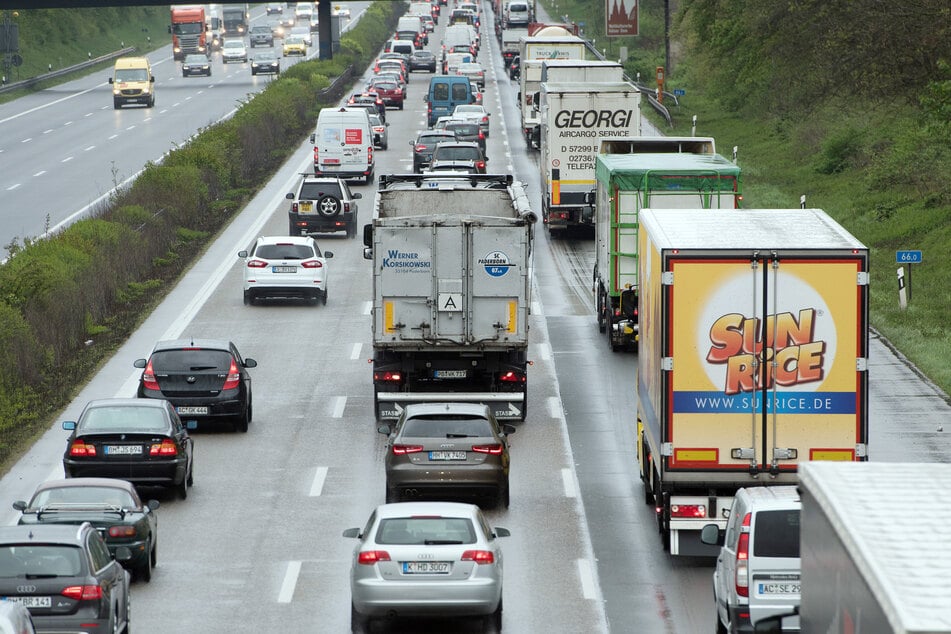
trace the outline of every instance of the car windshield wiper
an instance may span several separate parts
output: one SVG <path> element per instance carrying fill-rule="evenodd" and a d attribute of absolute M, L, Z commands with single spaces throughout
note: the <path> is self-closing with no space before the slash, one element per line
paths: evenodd
<path fill-rule="evenodd" d="M 460 540 L 448 540 L 430 539 L 426 539 L 424 542 L 425 545 L 460 545 L 464 542 Z"/>

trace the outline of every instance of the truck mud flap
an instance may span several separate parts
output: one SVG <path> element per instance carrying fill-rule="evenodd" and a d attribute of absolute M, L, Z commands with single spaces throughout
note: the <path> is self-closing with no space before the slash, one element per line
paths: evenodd
<path fill-rule="evenodd" d="M 498 420 L 523 420 L 525 394 L 516 392 L 510 393 L 479 393 L 423 392 L 414 393 L 400 392 L 379 392 L 377 396 L 377 410 L 376 414 L 378 420 L 396 420 L 402 412 L 404 406 L 415 403 L 456 402 L 482 403 L 488 406 Z"/>

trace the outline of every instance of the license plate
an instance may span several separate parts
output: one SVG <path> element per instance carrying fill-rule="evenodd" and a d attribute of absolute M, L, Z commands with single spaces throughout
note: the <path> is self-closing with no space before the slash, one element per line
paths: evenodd
<path fill-rule="evenodd" d="M 450 574 L 450 562 L 437 562 L 421 561 L 419 562 L 402 562 L 403 574 Z"/>
<path fill-rule="evenodd" d="M 272 272 L 278 274 L 291 273 L 295 273 L 298 267 L 295 266 L 272 266 Z"/>
<path fill-rule="evenodd" d="M 325 159 L 323 163 L 325 165 L 332 165 L 336 166 L 340 164 L 340 160 L 338 159 Z"/>
<path fill-rule="evenodd" d="M 0 600 L 8 601 L 20 604 L 27 608 L 51 608 L 51 596 L 10 596 L 8 597 L 0 597 Z"/>
<path fill-rule="evenodd" d="M 434 461 L 439 460 L 445 460 L 449 461 L 460 460 L 466 460 L 467 453 L 464 451 L 429 451 L 429 459 Z"/>
<path fill-rule="evenodd" d="M 184 406 L 180 407 L 177 407 L 176 410 L 180 415 L 207 415 L 209 412 L 209 408 L 206 406 Z"/>
<path fill-rule="evenodd" d="M 312 202 L 308 201 L 300 201 L 299 204 L 299 212 L 312 212 Z"/>
<path fill-rule="evenodd" d="M 107 445 L 104 452 L 108 455 L 138 455 L 142 454 L 142 445 L 120 445 L 122 446 Z"/>
<path fill-rule="evenodd" d="M 467 378 L 467 370 L 434 370 L 434 378 Z"/>
<path fill-rule="evenodd" d="M 762 583 L 758 583 L 759 595 L 800 595 L 801 584 L 797 582 L 793 583 L 788 582 L 784 583 Z"/>

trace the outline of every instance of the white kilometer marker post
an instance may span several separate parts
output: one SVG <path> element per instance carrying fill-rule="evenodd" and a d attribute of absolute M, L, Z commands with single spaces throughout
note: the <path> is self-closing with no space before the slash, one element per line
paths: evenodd
<path fill-rule="evenodd" d="M 333 418 L 342 418 L 346 404 L 347 400 L 347 396 L 339 396 L 335 398 L 335 403 L 332 415 Z"/>
<path fill-rule="evenodd" d="M 590 561 L 586 559 L 578 559 L 577 562 L 579 576 L 581 584 L 583 599 L 593 600 L 597 598 L 596 588 L 593 567 Z"/>
<path fill-rule="evenodd" d="M 278 597 L 278 603 L 290 603 L 293 597 L 297 581 L 301 568 L 302 561 L 289 561 Z"/>
<path fill-rule="evenodd" d="M 361 354 L 362 348 L 362 343 L 354 343 L 353 346 L 350 357 L 351 360 L 355 360 L 359 359 Z"/>
<path fill-rule="evenodd" d="M 322 490 L 328 471 L 328 467 L 317 467 L 314 479 L 310 491 L 309 496 L 313 497 L 317 497 L 322 494 Z"/>

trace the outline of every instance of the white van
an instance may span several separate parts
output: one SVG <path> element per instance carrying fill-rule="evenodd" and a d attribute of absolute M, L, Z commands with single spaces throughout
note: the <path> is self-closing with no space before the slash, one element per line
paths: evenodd
<path fill-rule="evenodd" d="M 507 26 L 527 26 L 531 20 L 531 11 L 529 3 L 525 0 L 510 0 L 505 9 L 505 20 Z"/>
<path fill-rule="evenodd" d="M 374 178 L 374 164 L 373 133 L 367 113 L 341 108 L 323 108 L 319 114 L 315 133 L 311 137 L 311 141 L 314 145 L 314 166 L 316 175 L 337 176 L 346 180 L 361 179 L 370 184 Z"/>

